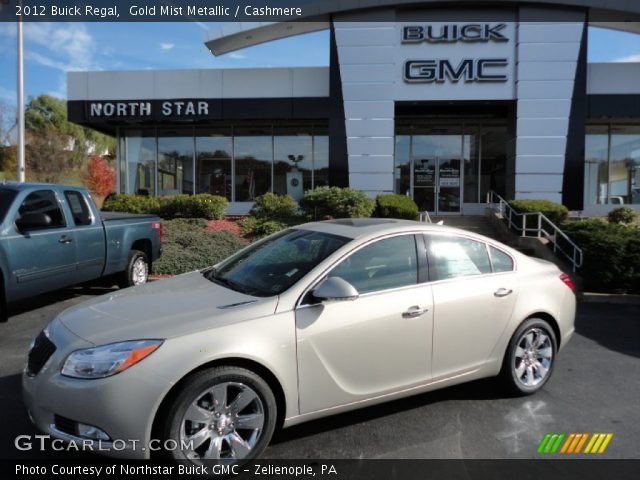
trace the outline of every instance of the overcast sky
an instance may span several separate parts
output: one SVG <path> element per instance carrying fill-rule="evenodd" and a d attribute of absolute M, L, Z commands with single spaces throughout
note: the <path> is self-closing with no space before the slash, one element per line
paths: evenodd
<path fill-rule="evenodd" d="M 329 37 L 327 31 L 320 32 L 277 41 L 216 57 L 206 49 L 203 42 L 207 25 L 199 23 L 26 23 L 25 28 L 25 93 L 32 96 L 48 93 L 62 98 L 66 97 L 66 72 L 72 70 L 127 70 L 252 67 L 301 66 L 323 66 L 329 63 Z M 588 57 L 590 62 L 640 61 L 640 35 L 590 28 Z M 16 24 L 0 22 L 0 100 L 15 104 L 16 78 Z"/>

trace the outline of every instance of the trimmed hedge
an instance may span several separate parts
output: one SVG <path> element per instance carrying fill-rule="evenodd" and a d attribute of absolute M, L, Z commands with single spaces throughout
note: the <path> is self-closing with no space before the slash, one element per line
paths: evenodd
<path fill-rule="evenodd" d="M 626 207 L 620 207 L 610 211 L 607 216 L 608 221 L 612 223 L 631 224 L 635 222 L 637 218 L 637 214 L 632 208 Z"/>
<path fill-rule="evenodd" d="M 557 225 L 558 225 L 567 219 L 568 215 L 568 209 L 562 205 L 548 200 L 536 199 L 523 199 L 519 200 L 513 200 L 509 201 L 509 205 L 518 213 L 534 213 L 541 212 L 550 220 Z"/>
<path fill-rule="evenodd" d="M 203 218 L 209 220 L 218 220 L 223 218 L 228 202 L 224 197 L 206 194 L 169 196 L 165 197 L 157 197 L 119 194 L 111 196 L 105 200 L 102 210 L 106 211 L 123 212 L 141 214 L 157 214 L 166 219 L 179 218 Z"/>
<path fill-rule="evenodd" d="M 300 202 L 300 206 L 304 213 L 314 220 L 323 219 L 328 217 L 335 218 L 346 218 L 371 217 L 375 207 L 375 202 L 370 198 L 363 191 L 349 188 L 331 187 L 318 187 L 306 192 Z"/>
<path fill-rule="evenodd" d="M 640 293 L 640 227 L 611 223 L 598 219 L 592 219 L 569 222 L 565 222 L 562 227 L 564 232 L 583 250 L 584 258 L 583 266 L 578 272 L 583 278 L 585 291 L 617 293 Z"/>
<path fill-rule="evenodd" d="M 102 211 L 119 212 L 124 212 L 136 214 L 158 214 L 160 207 L 160 199 L 157 197 L 118 194 L 107 196 L 102 206 Z"/>
<path fill-rule="evenodd" d="M 255 203 L 250 213 L 255 217 L 259 219 L 278 220 L 288 220 L 297 216 L 299 208 L 297 203 L 290 195 L 281 195 L 270 193 L 266 193 L 256 198 Z"/>
<path fill-rule="evenodd" d="M 419 217 L 419 210 L 417 205 L 413 200 L 413 199 L 405 195 L 393 194 L 381 194 L 376 197 L 376 206 L 374 216 L 382 218 L 392 218 L 413 220 L 417 220 Z"/>
<path fill-rule="evenodd" d="M 164 231 L 163 250 L 162 256 L 153 264 L 153 271 L 157 274 L 179 274 L 207 267 L 215 264 L 247 245 L 241 239 L 227 231 L 211 232 L 206 232 L 207 221 L 203 219 L 177 219 L 163 222 Z"/>

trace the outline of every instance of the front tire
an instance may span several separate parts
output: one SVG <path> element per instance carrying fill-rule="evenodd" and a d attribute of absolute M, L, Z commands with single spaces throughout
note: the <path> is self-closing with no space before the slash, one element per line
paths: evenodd
<path fill-rule="evenodd" d="M 169 407 L 163 429 L 165 440 L 176 441 L 179 449 L 168 452 L 173 459 L 179 461 L 188 460 L 198 464 L 204 460 L 222 460 L 236 462 L 254 458 L 263 452 L 271 439 L 276 426 L 277 412 L 276 400 L 270 387 L 260 376 L 246 369 L 228 366 L 214 368 L 195 374 L 188 379 L 180 392 Z M 189 448 L 181 449 L 186 444 Z"/>
<path fill-rule="evenodd" d="M 557 349 L 557 340 L 553 329 L 546 320 L 535 318 L 531 318 L 522 323 L 513 336 L 509 344 L 504 360 L 501 375 L 504 384 L 510 393 L 520 396 L 530 395 L 541 389 L 550 378 L 554 368 Z"/>
<path fill-rule="evenodd" d="M 138 250 L 130 250 L 126 269 L 121 273 L 118 283 L 121 288 L 125 288 L 133 286 L 145 284 L 148 280 L 150 266 L 146 253 Z"/>

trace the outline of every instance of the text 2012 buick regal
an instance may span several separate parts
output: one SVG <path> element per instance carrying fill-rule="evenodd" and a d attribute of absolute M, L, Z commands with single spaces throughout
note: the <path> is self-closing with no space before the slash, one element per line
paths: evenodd
<path fill-rule="evenodd" d="M 549 381 L 558 351 L 574 333 L 575 299 L 570 279 L 551 263 L 528 257 L 485 237 L 442 226 L 383 219 L 348 219 L 306 224 L 277 233 L 250 246 L 212 268 L 109 294 L 68 309 L 51 322 L 34 341 L 23 378 L 24 398 L 35 425 L 51 435 L 70 440 L 90 439 L 107 444 L 118 439 L 138 439 L 145 445 L 153 437 L 189 446 L 168 453 L 177 459 L 239 459 L 256 457 L 265 449 L 276 428 L 475 379 L 499 375 L 513 392 L 531 395 Z M 113 456 L 145 458 L 149 450 L 107 452 Z"/>

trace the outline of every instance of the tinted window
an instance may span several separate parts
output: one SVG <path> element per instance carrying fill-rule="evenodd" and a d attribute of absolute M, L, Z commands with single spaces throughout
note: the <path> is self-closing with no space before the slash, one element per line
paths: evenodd
<path fill-rule="evenodd" d="M 49 190 L 42 190 L 40 191 L 35 191 L 28 195 L 19 208 L 18 218 L 28 213 L 40 213 L 48 215 L 51 219 L 50 228 L 57 228 L 65 226 L 64 216 L 53 191 Z"/>
<path fill-rule="evenodd" d="M 290 287 L 328 256 L 351 240 L 347 238 L 319 232 L 292 229 L 284 231 L 252 246 L 222 262 L 217 269 L 208 271 L 205 275 L 213 282 L 222 284 L 232 289 L 256 296 L 271 296 L 280 294 Z"/>
<path fill-rule="evenodd" d="M 360 294 L 417 284 L 417 261 L 415 239 L 413 235 L 404 235 L 381 240 L 362 248 L 345 259 L 329 273 L 330 277 L 341 277 L 355 287 Z"/>
<path fill-rule="evenodd" d="M 462 237 L 438 235 L 427 236 L 430 274 L 432 280 L 439 280 L 458 277 L 491 273 L 490 260 L 484 243 Z"/>
<path fill-rule="evenodd" d="M 0 221 L 3 220 L 15 197 L 17 193 L 13 190 L 7 189 L 0 189 Z"/>
<path fill-rule="evenodd" d="M 504 252 L 496 248 L 491 246 L 490 249 L 491 261 L 493 269 L 493 272 L 505 272 L 512 271 L 514 266 L 512 258 Z"/>
<path fill-rule="evenodd" d="M 91 214 L 85 199 L 81 193 L 76 191 L 65 191 L 65 197 L 73 216 L 74 222 L 76 226 L 90 225 L 92 222 Z"/>

